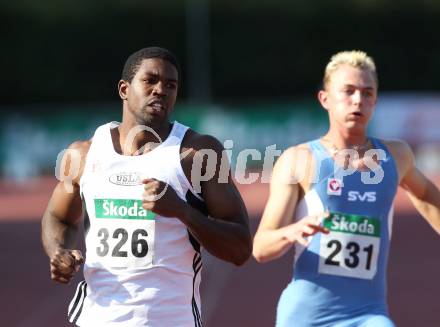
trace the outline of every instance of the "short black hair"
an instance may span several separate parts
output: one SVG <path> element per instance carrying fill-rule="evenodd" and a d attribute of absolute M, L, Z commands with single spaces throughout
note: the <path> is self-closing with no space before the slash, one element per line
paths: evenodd
<path fill-rule="evenodd" d="M 121 78 L 126 81 L 131 82 L 133 78 L 138 70 L 144 59 L 159 58 L 165 60 L 174 65 L 177 71 L 180 76 L 180 67 L 178 62 L 176 58 L 170 51 L 166 49 L 161 47 L 154 46 L 152 47 L 147 47 L 139 50 L 129 56 L 124 65 Z"/>

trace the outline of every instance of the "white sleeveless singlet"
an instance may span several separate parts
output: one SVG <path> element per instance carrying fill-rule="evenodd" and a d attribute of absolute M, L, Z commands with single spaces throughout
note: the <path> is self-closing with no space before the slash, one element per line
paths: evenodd
<path fill-rule="evenodd" d="M 95 132 L 86 160 L 84 171 L 80 181 L 80 189 L 85 215 L 85 226 L 86 260 L 84 266 L 84 274 L 85 280 L 79 283 L 76 293 L 69 306 L 69 321 L 80 326 L 159 326 L 163 327 L 190 326 L 202 327 L 199 289 L 202 264 L 199 245 L 189 233 L 186 226 L 177 218 L 163 217 L 142 208 L 143 178 L 153 178 L 165 182 L 176 191 L 179 197 L 188 202 L 188 197 L 201 199 L 193 190 L 182 169 L 180 152 L 181 142 L 188 128 L 175 121 L 169 136 L 159 146 L 146 154 L 135 156 L 124 156 L 115 152 L 111 136 L 111 129 L 117 127 L 119 123 L 112 122 L 101 126 Z"/>

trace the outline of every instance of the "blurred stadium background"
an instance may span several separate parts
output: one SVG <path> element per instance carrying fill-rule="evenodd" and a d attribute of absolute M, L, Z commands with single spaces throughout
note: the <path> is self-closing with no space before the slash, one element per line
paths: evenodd
<path fill-rule="evenodd" d="M 49 282 L 48 262 L 40 244 L 40 219 L 55 182 L 54 172 L 56 156 L 74 140 L 89 138 L 98 124 L 119 119 L 121 110 L 116 88 L 126 56 L 142 47 L 156 45 L 167 47 L 177 55 L 183 67 L 182 82 L 175 118 L 199 131 L 217 136 L 221 141 L 233 140 L 232 163 L 242 149 L 256 149 L 262 153 L 271 145 L 282 151 L 289 146 L 322 135 L 327 127 L 325 112 L 318 105 L 315 96 L 325 65 L 332 54 L 341 50 L 363 49 L 376 59 L 380 82 L 380 97 L 375 116 L 370 126 L 372 135 L 388 138 L 401 138 L 410 143 L 415 152 L 419 168 L 439 183 L 440 169 L 440 44 L 435 41 L 440 28 L 440 3 L 434 0 L 297 1 L 163 0 L 159 2 L 78 0 L 73 2 L 15 0 L 0 3 L 1 50 L 0 101 L 0 235 L 1 239 L 0 302 L 2 309 L 1 326 L 68 326 L 65 313 L 75 285 L 61 286 Z M 438 294 L 440 290 L 439 238 L 408 203 L 406 196 L 400 193 L 397 200 L 389 270 L 389 300 L 391 314 L 398 326 L 440 327 Z M 205 255 L 202 291 L 204 323 L 208 327 L 264 327 L 273 325 L 278 296 L 291 277 L 292 253 L 275 262 L 258 266 L 252 258 L 243 267 L 237 268 Z M 267 184 L 258 182 L 239 186 L 249 211 L 254 232 L 267 196 Z M 263 160 L 250 160 L 246 169 L 259 171 Z"/>

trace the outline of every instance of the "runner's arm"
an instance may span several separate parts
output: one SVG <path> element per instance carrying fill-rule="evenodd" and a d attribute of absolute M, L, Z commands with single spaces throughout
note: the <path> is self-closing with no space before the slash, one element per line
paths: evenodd
<path fill-rule="evenodd" d="M 79 188 L 77 185 L 73 185 L 73 192 L 68 192 L 63 182 L 59 182 L 55 188 L 42 219 L 42 240 L 44 248 L 48 256 L 51 258 L 58 249 L 73 249 L 76 243 L 76 239 L 82 208 L 81 199 L 79 193 Z"/>
<path fill-rule="evenodd" d="M 305 176 L 299 176 L 298 172 L 303 170 L 296 170 L 294 163 L 308 161 L 310 157 L 302 157 L 299 162 L 297 154 L 302 153 L 304 156 L 304 151 L 299 151 L 298 148 L 288 148 L 276 162 L 273 172 L 270 187 L 270 194 L 261 221 L 254 239 L 253 250 L 253 254 L 258 262 L 265 262 L 273 260 L 280 257 L 288 251 L 296 241 L 307 247 L 308 243 L 304 237 L 312 235 L 320 231 L 328 232 L 319 225 L 319 218 L 324 215 L 306 217 L 293 224 L 294 212 L 298 201 L 300 188 L 299 183 Z"/>
<path fill-rule="evenodd" d="M 440 234 L 440 192 L 437 186 L 416 168 L 413 152 L 406 143 L 400 142 L 397 144 L 395 143 L 394 148 L 397 149 L 397 160 L 399 160 L 405 164 L 402 170 L 401 176 L 400 186 L 405 189 L 411 201 L 419 213 L 423 216 L 436 232 Z"/>
<path fill-rule="evenodd" d="M 199 135 L 192 140 L 193 151 L 187 158 L 187 163 L 191 163 L 190 170 L 186 169 L 186 173 L 193 185 L 197 184 L 201 186 L 201 194 L 207 209 L 208 215 L 203 214 L 187 204 L 180 217 L 181 221 L 186 224 L 192 234 L 208 252 L 221 259 L 240 265 L 246 261 L 251 254 L 251 237 L 247 212 L 242 199 L 231 178 L 229 164 L 222 166 L 222 156 L 227 156 L 220 142 L 211 136 Z M 197 166 L 194 161 L 204 159 L 197 156 L 197 150 L 208 149 L 216 156 L 215 165 L 209 165 L 206 156 L 201 172 L 191 171 Z M 214 168 L 213 177 L 206 181 L 201 181 L 200 176 L 210 174 Z M 219 177 L 223 174 L 224 180 Z"/>
<path fill-rule="evenodd" d="M 66 152 L 62 161 L 56 164 L 65 163 L 65 166 L 60 168 L 61 174 L 64 173 L 62 180 L 56 186 L 50 199 L 42 219 L 42 242 L 46 253 L 50 259 L 51 273 L 51 278 L 56 281 L 64 283 L 68 282 L 83 261 L 82 254 L 75 248 L 77 232 L 82 210 L 82 205 L 80 196 L 78 183 L 83 165 L 84 151 L 88 146 L 88 142 L 75 142 L 69 148 L 70 152 Z M 75 164 L 72 160 L 80 160 L 80 162 Z M 72 150 L 75 151 L 72 155 Z"/>

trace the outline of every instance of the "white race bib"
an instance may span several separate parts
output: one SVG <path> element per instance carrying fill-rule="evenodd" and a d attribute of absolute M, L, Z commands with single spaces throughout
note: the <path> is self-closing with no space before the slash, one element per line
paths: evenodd
<path fill-rule="evenodd" d="M 330 234 L 321 234 L 320 247 L 320 256 L 318 269 L 319 273 L 365 279 L 371 279 L 375 276 L 377 269 L 377 264 L 380 248 L 380 220 L 376 218 L 338 213 L 330 213 L 330 216 L 324 220 L 323 225 L 330 230 Z"/>
<path fill-rule="evenodd" d="M 95 211 L 96 218 L 93 222 L 87 236 L 90 245 L 87 252 L 88 259 L 99 262 L 105 267 L 114 268 L 147 269 L 152 267 L 154 263 L 155 218 L 155 214 L 142 208 L 142 202 L 139 200 L 123 199 L 94 199 Z"/>

